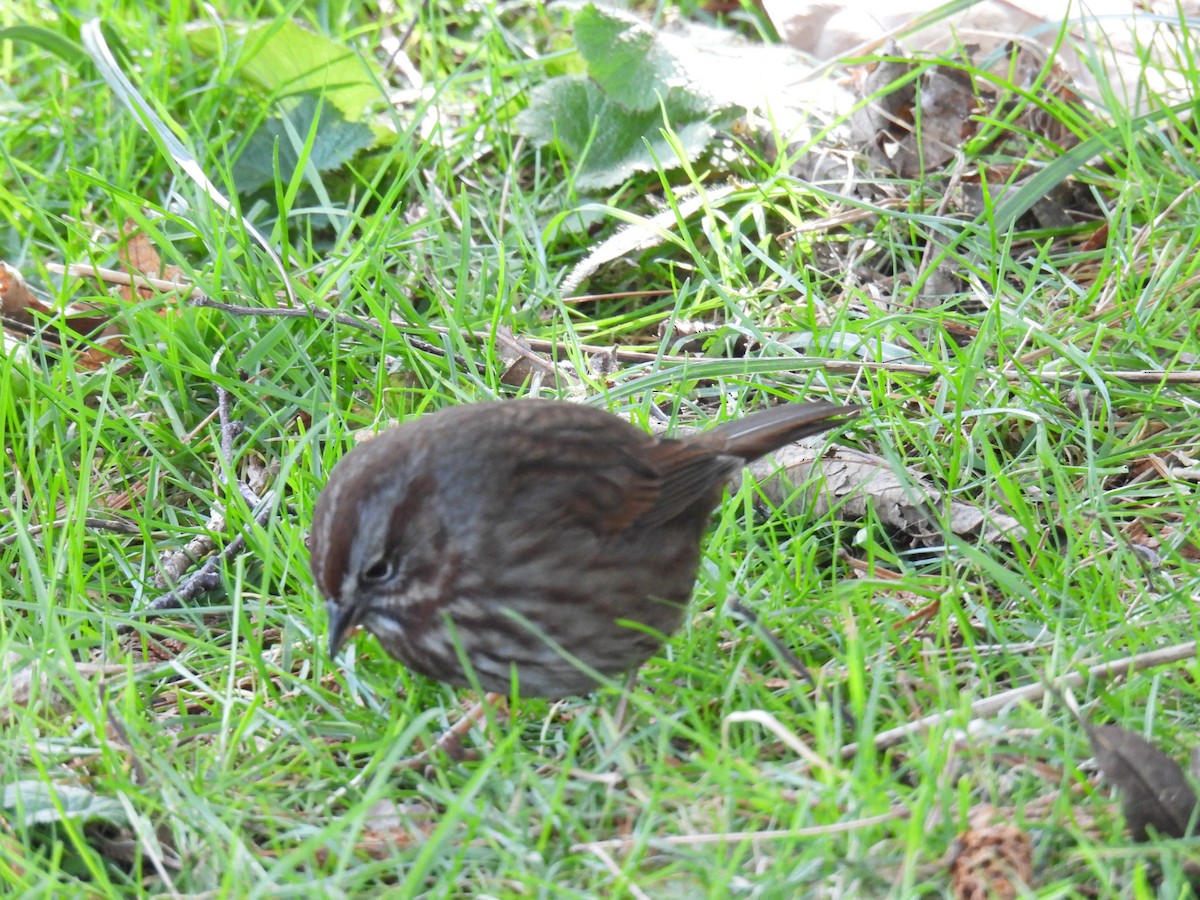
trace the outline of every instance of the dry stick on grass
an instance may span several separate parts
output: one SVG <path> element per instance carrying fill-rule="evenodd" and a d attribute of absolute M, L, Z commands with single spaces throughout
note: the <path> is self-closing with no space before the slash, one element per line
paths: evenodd
<path fill-rule="evenodd" d="M 774 632 L 762 622 L 761 617 L 737 598 L 733 597 L 728 601 L 731 611 L 745 620 L 774 650 L 787 665 L 806 682 L 815 694 L 823 698 L 840 716 L 843 727 L 849 735 L 857 731 L 857 722 L 853 713 L 846 704 L 838 702 L 831 691 L 818 685 L 810 670 Z"/>
<path fill-rule="evenodd" d="M 1113 679 L 1133 672 L 1195 658 L 1197 650 L 1197 642 L 1187 642 L 1119 660 L 1094 665 L 1082 672 L 1071 672 L 1057 679 L 1052 687 L 1060 691 L 1081 686 L 1091 679 Z M 996 715 L 1013 704 L 1040 701 L 1052 688 L 1044 681 L 1009 690 L 977 701 L 971 705 L 971 718 L 963 730 L 968 731 L 982 720 Z M 951 721 L 958 715 L 958 710 L 949 710 L 926 716 L 898 727 L 877 733 L 872 742 L 877 750 L 882 750 L 895 746 L 907 738 Z M 858 752 L 858 743 L 845 745 L 841 751 L 842 758 L 850 758 Z"/>
<path fill-rule="evenodd" d="M 714 844 L 740 843 L 759 840 L 782 840 L 806 837 L 815 837 L 844 833 L 874 826 L 895 820 L 909 818 L 913 812 L 908 807 L 897 807 L 890 811 L 879 815 L 825 825 L 788 829 L 715 833 L 702 833 L 687 835 L 671 835 L 659 837 L 634 836 L 574 844 L 571 848 L 572 852 L 581 852 L 605 849 L 623 850 L 632 848 L 643 842 L 650 846 L 696 846 Z"/>
<path fill-rule="evenodd" d="M 220 564 L 232 560 L 242 553 L 246 545 L 246 538 L 244 532 L 235 537 L 220 554 L 209 558 L 203 566 L 176 588 L 158 597 L 147 606 L 139 610 L 131 611 L 129 615 L 144 619 L 154 617 L 160 612 L 182 608 L 201 595 L 216 589 L 221 585 Z M 270 517 L 274 498 L 267 494 L 260 506 L 253 510 L 253 521 L 262 528 Z M 118 627 L 118 634 L 127 634 L 133 631 L 133 624 L 125 624 Z"/>
<path fill-rule="evenodd" d="M 423 769 L 433 761 L 442 752 L 452 760 L 457 761 L 463 758 L 462 740 L 474 725 L 484 717 L 489 706 L 495 707 L 505 699 L 503 694 L 489 692 L 480 700 L 475 701 L 472 705 L 454 725 L 447 729 L 429 746 L 413 755 L 397 761 L 394 765 L 395 769 L 406 770 Z"/>
<path fill-rule="evenodd" d="M 51 263 L 46 265 L 47 271 L 79 278 L 93 278 L 104 283 L 151 289 L 164 293 L 181 293 L 192 306 L 212 308 L 235 315 L 310 318 L 335 321 L 340 324 L 382 337 L 382 332 L 376 327 L 345 314 L 335 314 L 315 309 L 311 310 L 300 307 L 255 307 L 221 303 L 211 299 L 189 283 L 133 274 L 127 272 L 84 264 L 61 265 Z"/>
<path fill-rule="evenodd" d="M 168 292 L 187 292 L 189 304 L 243 316 L 313 318 L 332 321 L 378 336 L 382 334 L 378 328 L 346 314 L 299 307 L 253 307 L 222 303 L 210 299 L 189 284 L 145 277 L 83 264 L 72 264 L 68 266 L 46 265 L 48 270 L 80 277 L 93 277 L 105 282 L 152 288 Z M 860 360 L 834 360 L 811 357 L 796 357 L 793 361 L 798 367 L 818 367 L 829 373 L 856 375 L 865 371 L 873 371 L 939 378 L 944 372 L 937 367 L 921 364 L 877 362 Z M 1163 385 L 1200 384 L 1200 370 L 1097 370 L 1103 377 L 1132 384 Z M 699 357 L 658 354 L 617 348 L 615 352 L 617 360 L 628 363 L 690 364 L 703 360 Z M 1079 380 L 1083 373 L 1075 371 L 1040 373 L 1030 376 L 1011 371 L 983 371 L 980 376 L 992 375 L 1016 384 L 1029 379 L 1042 383 L 1060 383 Z M 528 338 L 529 349 L 536 352 L 567 354 L 573 350 L 590 354 L 614 352 L 612 347 L 586 344 L 570 345 L 565 343 Z M 421 326 L 426 330 L 442 334 L 459 334 L 484 343 L 494 340 L 490 332 L 453 329 L 443 326 Z M 409 339 L 417 349 L 443 354 L 446 350 L 409 335 Z M 391 324 L 399 330 L 410 331 L 418 326 L 394 318 Z"/>
<path fill-rule="evenodd" d="M 573 847 L 572 850 L 585 849 L 597 857 L 608 871 L 614 880 L 614 884 L 621 890 L 625 891 L 636 900 L 650 900 L 650 896 L 643 891 L 632 879 L 629 873 L 623 871 L 614 859 L 610 856 L 605 848 L 592 845 L 584 847 Z"/>
<path fill-rule="evenodd" d="M 228 523 L 224 505 L 218 502 L 213 507 L 201 533 L 196 536 L 180 548 L 164 552 L 160 556 L 154 583 L 157 589 L 166 590 L 183 580 L 185 573 L 199 560 L 208 557 L 217 547 L 216 535 L 224 532 Z M 211 421 L 214 415 L 220 419 L 220 451 L 225 460 L 231 461 L 233 457 L 232 441 L 240 427 L 240 423 L 232 423 L 229 414 L 227 392 L 218 387 L 218 407 L 214 414 L 206 417 L 205 422 Z M 254 509 L 259 501 L 258 496 L 240 481 L 238 487 L 248 506 Z M 217 475 L 220 482 L 225 483 L 224 472 Z"/>
<path fill-rule="evenodd" d="M 221 563 L 233 560 L 245 550 L 248 526 L 217 555 L 212 556 L 198 569 L 175 588 L 158 597 L 141 610 L 130 611 L 130 615 L 143 619 L 156 616 L 159 612 L 182 608 L 201 595 L 221 586 Z M 218 409 L 221 426 L 221 451 L 227 465 L 233 470 L 233 439 L 241 428 L 241 423 L 232 419 L 229 413 L 230 397 L 227 391 L 218 386 Z M 252 504 L 252 519 L 260 527 L 264 527 L 273 510 L 274 499 L 269 491 L 265 496 Z M 135 630 L 132 622 L 118 626 L 118 633 L 124 635 Z M 240 493 L 248 497 L 256 496 L 250 488 L 239 484 Z"/>
<path fill-rule="evenodd" d="M 85 517 L 82 523 L 85 528 L 108 531 L 128 535 L 135 535 L 140 534 L 140 529 L 135 523 L 121 519 L 110 519 L 95 517 Z M 55 529 L 60 528 L 74 521 L 74 519 L 62 518 L 50 523 L 43 523 L 30 526 L 20 533 L 31 538 L 48 529 Z M 0 537 L 0 547 L 14 545 L 21 535 L 13 534 Z"/>

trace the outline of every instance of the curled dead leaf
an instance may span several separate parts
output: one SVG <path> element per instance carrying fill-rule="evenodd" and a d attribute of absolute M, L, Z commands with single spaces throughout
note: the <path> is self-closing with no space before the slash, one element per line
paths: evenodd
<path fill-rule="evenodd" d="M 20 272 L 6 262 L 0 260 L 0 327 L 18 327 L 23 331 L 32 329 L 35 322 L 34 312 L 49 316 L 52 312 L 47 305 L 38 300 L 29 288 Z"/>
<path fill-rule="evenodd" d="M 820 487 L 808 491 L 802 501 L 818 517 L 835 508 L 845 519 L 854 520 L 865 518 L 869 509 L 886 525 L 907 535 L 916 542 L 927 545 L 943 543 L 946 529 L 962 537 L 978 537 L 989 543 L 1024 539 L 1025 529 L 1012 516 L 986 511 L 963 501 L 951 498 L 914 473 L 898 474 L 884 457 L 841 446 L 830 454 L 823 454 L 816 448 L 801 442 L 784 448 L 774 454 L 773 459 L 761 460 L 750 467 L 769 500 L 777 506 L 785 505 L 793 493 L 792 487 L 807 485 L 818 475 Z"/>
<path fill-rule="evenodd" d="M 510 386 L 519 387 L 531 381 L 536 388 L 547 380 L 554 386 L 568 385 L 575 381 L 574 375 L 566 370 L 563 366 L 533 351 L 526 337 L 515 335 L 508 327 L 500 326 L 495 331 L 495 344 L 497 356 L 506 366 L 500 377 L 501 382 Z"/>
<path fill-rule="evenodd" d="M 0 324 L 19 333 L 27 338 L 38 337 L 51 345 L 77 346 L 79 337 L 90 339 L 91 345 L 80 350 L 74 357 L 77 367 L 85 369 L 97 369 L 110 360 L 113 355 L 126 353 L 119 328 L 107 313 L 88 303 L 73 304 L 61 310 L 56 309 L 38 299 L 29 288 L 18 270 L 0 261 Z"/>

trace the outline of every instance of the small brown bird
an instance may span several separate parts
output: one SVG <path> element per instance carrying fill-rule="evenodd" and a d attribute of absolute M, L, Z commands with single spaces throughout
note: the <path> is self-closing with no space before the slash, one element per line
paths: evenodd
<path fill-rule="evenodd" d="M 514 672 L 522 695 L 556 697 L 589 692 L 600 677 L 618 675 L 642 664 L 681 623 L 694 584 L 704 534 L 730 477 L 747 463 L 786 444 L 826 430 L 857 414 L 858 409 L 821 401 L 777 406 L 679 439 L 656 437 L 594 407 L 559 401 L 525 399 L 453 407 L 407 422 L 356 447 L 336 465 L 316 505 L 311 542 L 311 566 L 317 585 L 328 602 L 330 651 L 336 653 L 353 627 L 362 624 L 390 654 L 421 674 L 459 686 L 471 684 L 467 668 L 487 691 L 509 692 Z"/>

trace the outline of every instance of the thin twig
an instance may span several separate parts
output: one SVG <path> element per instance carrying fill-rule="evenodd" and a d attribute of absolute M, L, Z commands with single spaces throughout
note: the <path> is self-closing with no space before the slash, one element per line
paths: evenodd
<path fill-rule="evenodd" d="M 186 283 L 151 278 L 80 264 L 72 264 L 66 267 L 47 264 L 47 270 L 66 272 L 77 277 L 95 277 L 107 282 L 150 287 L 165 291 L 188 291 L 188 302 L 194 306 L 210 308 L 233 315 L 309 318 L 328 320 L 378 336 L 383 334 L 378 327 L 343 313 L 297 307 L 257 307 L 223 303 L 213 300 Z M 865 371 L 922 377 L 942 377 L 953 373 L 953 369 L 923 364 L 858 360 L 839 360 L 808 356 L 778 357 L 779 362 L 797 369 L 819 369 L 834 374 L 858 375 Z M 571 344 L 527 337 L 529 349 L 536 352 L 567 355 L 575 351 L 587 354 L 613 353 L 620 362 L 683 365 L 712 360 L 697 356 L 670 355 L 590 344 Z M 1098 367 L 1095 372 L 1105 379 L 1133 384 L 1166 385 L 1200 384 L 1200 370 L 1105 370 Z M 454 329 L 444 326 L 416 325 L 394 317 L 390 324 L 408 335 L 418 349 L 443 354 L 446 350 L 411 336 L 413 331 L 430 331 L 445 335 L 460 335 L 479 342 L 490 342 L 493 338 L 491 332 Z M 1040 383 L 1067 383 L 1091 377 L 1080 371 L 1025 373 L 1010 371 L 978 370 L 978 378 L 994 377 L 1013 383 L 1029 380 Z"/>
<path fill-rule="evenodd" d="M 1082 672 L 1072 672 L 1057 678 L 1052 687 L 1061 690 L 1079 687 L 1093 679 L 1110 680 L 1133 672 L 1195 658 L 1198 644 L 1193 641 L 1110 662 L 1100 663 Z M 1052 689 L 1046 682 L 1038 682 L 981 699 L 972 704 L 966 730 L 1016 704 L 1038 702 Z M 911 736 L 922 733 L 951 721 L 960 714 L 958 710 L 945 710 L 876 734 L 872 742 L 878 750 L 891 748 Z M 858 752 L 858 743 L 843 746 L 841 753 L 844 758 L 850 758 Z"/>
<path fill-rule="evenodd" d="M 382 331 L 375 326 L 343 313 L 332 313 L 315 307 L 311 309 L 284 306 L 270 307 L 259 307 L 230 304 L 213 300 L 205 295 L 201 294 L 188 297 L 189 304 L 196 307 L 210 308 L 233 315 L 244 316 L 310 318 L 322 321 L 330 321 L 365 332 L 377 337 L 383 337 Z M 432 348 L 440 352 L 441 348 Z"/>
<path fill-rule="evenodd" d="M 770 628 L 763 623 L 757 613 L 748 607 L 735 597 L 731 597 L 728 601 L 732 612 L 746 620 L 775 651 L 782 660 L 797 674 L 840 715 L 842 723 L 848 734 L 854 734 L 857 730 L 856 719 L 847 705 L 838 702 L 829 689 L 819 686 L 810 671 Z"/>
<path fill-rule="evenodd" d="M 120 534 L 133 535 L 140 534 L 140 528 L 135 523 L 120 519 L 110 519 L 95 517 L 85 517 L 82 523 L 85 528 L 115 532 Z M 55 529 L 73 523 L 74 519 L 62 518 L 50 523 L 37 524 L 22 529 L 22 533 L 25 537 L 34 537 L 48 529 Z M 0 538 L 0 546 L 10 546 L 16 543 L 20 538 L 21 534 L 10 534 Z"/>
<path fill-rule="evenodd" d="M 201 595 L 221 586 L 221 564 L 231 561 L 245 550 L 249 526 L 246 526 L 219 554 L 209 557 L 204 564 L 176 587 L 159 596 L 143 609 L 131 611 L 130 615 L 145 619 L 167 610 L 182 608 Z M 231 396 L 223 387 L 217 386 L 218 414 L 220 425 L 220 452 L 226 469 L 232 473 L 235 467 L 233 442 L 242 430 L 242 423 L 233 419 L 230 409 Z M 263 528 L 274 509 L 274 497 L 272 491 L 259 498 L 251 487 L 237 480 L 238 490 L 252 510 L 253 522 Z M 118 627 L 118 634 L 127 634 L 133 631 L 134 623 L 125 623 Z M 218 471 L 218 481 L 225 482 L 224 471 Z"/>
<path fill-rule="evenodd" d="M 675 846 L 691 846 L 765 840 L 775 840 L 824 836 L 868 828 L 891 821 L 910 817 L 913 811 L 906 807 L 898 807 L 884 814 L 825 825 L 790 829 L 751 831 L 742 831 L 649 837 L 643 835 L 574 844 L 571 848 L 571 852 L 594 852 L 594 848 L 619 850 L 630 849 L 639 844 Z"/>
<path fill-rule="evenodd" d="M 218 398 L 218 411 L 221 434 L 220 445 L 222 457 L 231 472 L 233 470 L 234 462 L 233 440 L 245 429 L 241 421 L 232 419 L 230 411 L 231 395 L 226 389 L 218 385 L 216 389 Z M 235 485 L 250 508 L 255 508 L 261 499 L 250 485 L 238 478 Z M 219 471 L 218 476 L 222 484 L 226 482 L 225 472 Z"/>
<path fill-rule="evenodd" d="M 618 886 L 636 900 L 650 900 L 649 896 L 635 883 L 631 880 L 630 876 L 619 867 L 616 862 L 608 853 L 606 849 L 594 843 L 583 848 L 590 852 L 597 857 L 609 872 Z"/>
<path fill-rule="evenodd" d="M 48 263 L 45 268 L 51 272 L 81 278 L 93 278 L 104 283 L 151 289 L 164 293 L 181 293 L 191 306 L 210 308 L 233 315 L 271 317 L 313 318 L 324 321 L 328 320 L 382 337 L 382 331 L 377 327 L 345 314 L 337 314 L 318 309 L 309 309 L 297 306 L 261 307 L 223 303 L 212 299 L 188 282 L 164 279 L 79 263 L 64 265 Z"/>
<path fill-rule="evenodd" d="M 764 710 L 744 710 L 728 714 L 722 721 L 722 737 L 726 736 L 729 726 L 734 724 L 753 723 L 765 728 L 772 733 L 793 752 L 808 762 L 813 769 L 819 769 L 831 774 L 835 771 L 832 763 L 820 756 L 774 716 Z"/>
<path fill-rule="evenodd" d="M 129 611 L 129 615 L 141 619 L 152 618 L 164 611 L 183 608 L 196 598 L 219 587 L 221 583 L 220 565 L 224 562 L 230 562 L 244 550 L 246 545 L 246 530 L 242 530 L 218 555 L 210 557 L 202 566 L 175 588 L 158 597 L 142 609 Z M 253 512 L 253 522 L 263 528 L 274 509 L 274 496 L 268 492 Z M 132 622 L 118 626 L 118 634 L 127 634 L 135 630 Z"/>
<path fill-rule="evenodd" d="M 561 302 L 565 304 L 578 304 L 618 299 L 634 299 L 646 297 L 653 298 L 672 295 L 674 291 L 667 289 L 655 289 L 653 290 L 627 291 L 604 293 L 575 295 L 562 298 Z"/>
<path fill-rule="evenodd" d="M 426 12 L 430 5 L 430 0 L 424 0 L 420 6 L 413 14 L 404 33 L 398 40 L 399 49 L 402 50 L 408 43 L 412 37 L 421 19 L 422 14 Z"/>
<path fill-rule="evenodd" d="M 503 694 L 489 692 L 466 711 L 461 719 L 441 734 L 433 744 L 418 753 L 400 760 L 395 764 L 395 768 L 408 770 L 415 769 L 423 769 L 432 762 L 433 758 L 439 754 L 444 753 L 453 760 L 461 759 L 462 753 L 461 743 L 463 738 L 478 721 L 483 718 L 489 706 L 497 704 L 503 700 Z"/>
<path fill-rule="evenodd" d="M 66 265 L 46 262 L 45 267 L 48 272 L 65 275 L 76 278 L 93 278 L 105 283 L 122 285 L 137 289 L 144 288 L 152 289 L 164 293 L 182 293 L 189 297 L 203 296 L 198 288 L 186 281 L 166 279 L 86 264 L 75 263 Z"/>

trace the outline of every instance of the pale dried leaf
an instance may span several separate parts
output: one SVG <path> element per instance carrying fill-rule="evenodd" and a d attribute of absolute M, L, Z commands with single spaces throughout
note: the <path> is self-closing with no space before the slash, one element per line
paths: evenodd
<path fill-rule="evenodd" d="M 973 3 L 960 12 L 919 27 L 920 19 L 947 5 L 940 0 L 902 0 L 881 6 L 876 0 L 763 0 L 763 8 L 786 43 L 823 61 L 872 53 L 893 35 L 908 52 L 948 53 L 961 46 L 976 47 L 976 58 L 997 57 L 997 75 L 1007 76 L 1004 47 L 1015 42 L 1053 59 L 1090 95 L 1098 94 L 1098 79 L 1133 111 L 1145 107 L 1146 98 L 1174 94 L 1179 100 L 1190 99 L 1192 78 L 1187 68 L 1189 33 L 1177 23 L 1200 15 L 1200 4 L 1193 0 L 1151 0 L 1143 5 L 1114 0 L 1093 0 L 1083 8 L 1066 0 L 1037 4 L 992 0 Z M 1086 62 L 1073 46 L 1103 48 Z M 1060 23 L 1070 18 L 1066 41 L 1060 41 Z M 1093 72 L 1093 63 L 1103 67 L 1099 73 Z"/>
<path fill-rule="evenodd" d="M 602 378 L 614 375 L 619 371 L 619 361 L 617 355 L 617 350 L 615 346 L 608 350 L 589 354 L 588 359 L 589 368 L 592 374 Z"/>
<path fill-rule="evenodd" d="M 944 542 L 946 529 L 961 537 L 980 538 L 988 543 L 1021 540 L 1026 531 L 1013 517 L 997 512 L 987 512 L 973 505 L 947 496 L 913 472 L 898 474 L 889 461 L 880 456 L 841 446 L 831 455 L 822 455 L 818 447 L 800 442 L 781 449 L 768 458 L 752 464 L 750 470 L 761 483 L 766 496 L 775 505 L 783 505 L 793 494 L 792 485 L 808 485 L 815 477 L 820 485 L 799 500 L 818 517 L 836 508 L 839 515 L 850 520 L 866 518 L 868 507 L 884 524 L 905 534 L 918 543 L 932 545 Z"/>
<path fill-rule="evenodd" d="M 128 821 L 125 809 L 118 800 L 102 796 L 82 786 L 73 784 L 54 784 L 34 779 L 25 779 L 6 785 L 0 800 L 0 807 L 24 825 L 47 824 L 71 819 L 87 821 L 98 819 L 117 825 L 124 825 Z"/>

